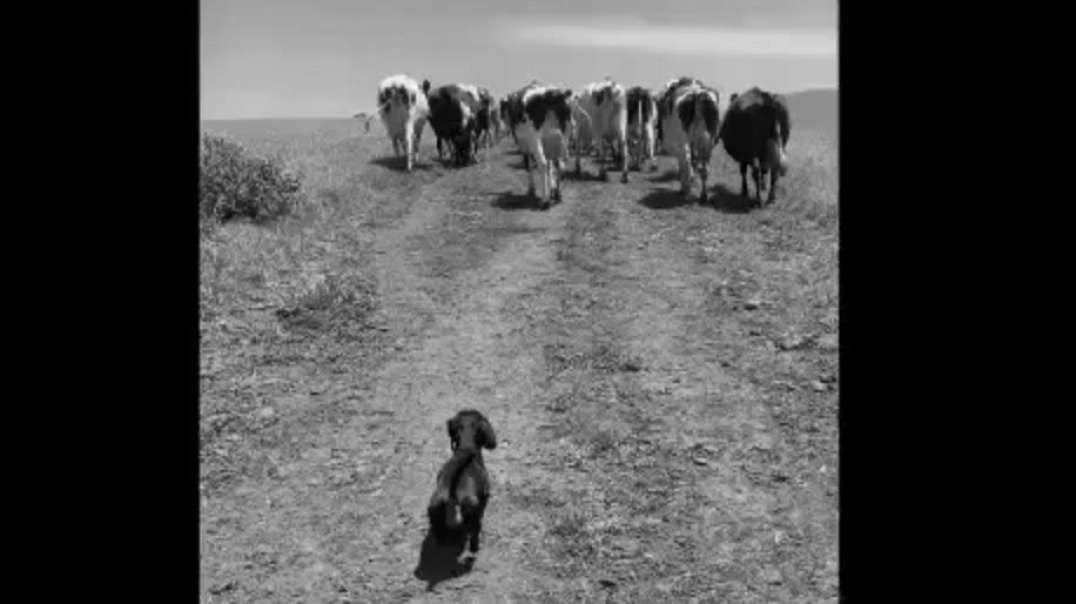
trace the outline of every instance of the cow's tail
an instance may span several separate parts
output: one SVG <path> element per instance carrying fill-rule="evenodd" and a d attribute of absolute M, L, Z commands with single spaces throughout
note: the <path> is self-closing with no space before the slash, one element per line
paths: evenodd
<path fill-rule="evenodd" d="M 574 101 L 574 107 L 581 115 L 585 117 L 588 123 L 593 131 L 593 124 L 591 116 L 586 112 L 578 102 L 579 101 Z"/>
<path fill-rule="evenodd" d="M 577 99 L 572 101 L 572 109 L 577 110 L 586 120 L 591 134 L 593 134 L 593 122 L 591 116 L 582 108 Z M 579 135 L 576 127 L 573 123 L 572 129 L 573 131 L 569 137 L 570 140 L 574 140 L 574 144 L 569 147 L 577 147 L 581 144 L 579 140 Z M 575 155 L 579 155 L 580 151 L 574 148 L 570 151 Z"/>

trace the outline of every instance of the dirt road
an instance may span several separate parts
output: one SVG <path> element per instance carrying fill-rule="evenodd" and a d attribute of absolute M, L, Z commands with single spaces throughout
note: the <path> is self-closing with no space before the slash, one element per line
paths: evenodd
<path fill-rule="evenodd" d="M 837 591 L 837 274 L 836 189 L 817 190 L 818 173 L 789 178 L 774 206 L 745 213 L 737 196 L 722 187 L 717 210 L 679 201 L 668 157 L 657 172 L 633 172 L 628 185 L 588 178 L 565 180 L 564 202 L 543 213 L 522 196 L 526 182 L 510 143 L 502 143 L 478 165 L 451 170 L 427 162 L 413 175 L 400 174 L 392 161 L 381 161 L 385 141 L 372 136 L 322 141 L 308 154 L 321 210 L 296 226 L 261 235 L 252 227 L 228 227 L 212 238 L 213 287 L 203 283 L 202 406 L 202 589 L 206 601 L 402 602 L 731 601 L 836 601 Z M 425 507 L 438 468 L 450 452 L 444 421 L 467 406 L 489 416 L 500 442 L 485 458 L 494 483 L 481 550 L 472 570 L 454 578 L 454 552 L 426 539 Z M 295 305 L 327 276 L 340 293 L 368 282 L 370 312 L 347 314 L 357 297 L 324 295 L 324 305 Z M 738 191 L 738 173 L 718 159 L 717 181 Z M 820 172 L 828 168 L 803 156 L 800 165 Z"/>

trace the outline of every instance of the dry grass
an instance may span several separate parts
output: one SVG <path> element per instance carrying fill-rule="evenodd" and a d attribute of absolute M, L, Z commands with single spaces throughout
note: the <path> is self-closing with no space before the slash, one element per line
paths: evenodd
<path fill-rule="evenodd" d="M 745 212 L 682 203 L 652 208 L 639 200 L 656 188 L 676 189 L 660 173 L 631 173 L 632 184 L 565 181 L 566 201 L 548 212 L 516 212 L 495 202 L 504 190 L 522 191 L 519 171 L 482 165 L 451 173 L 427 163 L 410 175 L 387 168 L 384 137 L 362 136 L 360 121 L 347 120 L 300 132 L 257 124 L 236 137 L 303 176 L 303 211 L 269 226 L 230 223 L 202 236 L 202 481 L 222 494 L 216 503 L 241 509 L 245 499 L 223 488 L 246 479 L 278 507 L 260 508 L 246 519 L 248 532 L 267 531 L 263 546 L 280 556 L 254 570 L 225 569 L 245 548 L 237 532 L 217 539 L 210 574 L 241 578 L 234 597 L 248 600 L 311 596 L 316 590 L 295 577 L 318 576 L 309 558 L 289 559 L 293 532 L 331 536 L 306 556 L 332 561 L 342 584 L 369 601 L 414 595 L 399 585 L 400 568 L 363 567 L 368 549 L 391 548 L 412 537 L 394 509 L 390 515 L 355 520 L 354 525 L 322 526 L 331 510 L 356 510 L 374 496 L 353 488 L 256 480 L 291 464 L 292 472 L 349 476 L 329 449 L 320 463 L 302 439 L 326 434 L 360 434 L 355 450 L 376 461 L 396 456 L 393 446 L 421 447 L 425 436 L 410 427 L 372 421 L 352 398 L 338 404 L 362 418 L 350 421 L 343 412 L 319 424 L 319 406 L 334 404 L 310 394 L 357 377 L 366 361 L 358 352 L 376 341 L 379 287 L 372 274 L 373 238 L 391 232 L 393 257 L 378 256 L 384 266 L 407 269 L 418 295 L 449 317 L 494 319 L 512 327 L 496 333 L 506 353 L 536 357 L 512 380 L 527 380 L 532 369 L 537 389 L 532 401 L 513 400 L 499 411 L 518 413 L 519 425 L 539 421 L 540 437 L 498 434 L 512 445 L 490 454 L 491 473 L 503 483 L 490 519 L 488 552 L 501 557 L 465 582 L 502 582 L 523 601 L 818 601 L 836 599 L 836 351 L 822 344 L 836 339 L 837 291 L 837 152 L 835 135 L 823 131 L 794 130 L 789 174 L 779 185 L 777 203 Z M 504 257 L 503 242 L 516 238 L 540 242 L 526 249 L 548 250 L 547 279 L 499 300 L 458 291 L 459 275 L 487 272 L 494 265 L 520 260 Z M 444 355 L 470 354 L 482 342 L 464 337 L 449 344 L 416 328 L 416 345 L 429 345 L 415 375 L 465 366 Z M 738 194 L 740 174 L 721 151 L 715 152 L 715 183 Z M 389 477 L 375 486 L 388 501 L 409 498 Z M 515 547 L 519 536 L 492 518 L 524 530 L 538 519 L 528 547 Z M 301 427 L 279 407 L 279 401 L 308 406 Z M 511 565 L 542 578 L 541 586 L 521 585 Z M 379 531 L 384 542 L 364 543 L 356 525 Z M 377 228 L 407 216 L 409 229 L 400 234 Z M 288 519 L 288 526 L 264 528 L 261 514 Z M 416 378 L 416 398 L 441 396 Z M 282 592 L 263 594 L 261 578 L 272 577 Z M 360 483 L 376 480 L 369 467 L 358 474 Z M 371 399 L 381 408 L 410 401 Z M 272 364 L 275 383 L 267 383 L 262 370 Z M 514 451 L 526 451 L 526 462 L 510 461 Z M 484 404 L 498 405 L 497 384 Z M 416 209 L 440 208 L 411 221 Z M 501 474 L 512 462 L 516 475 Z M 411 308 L 393 310 L 410 318 Z"/>

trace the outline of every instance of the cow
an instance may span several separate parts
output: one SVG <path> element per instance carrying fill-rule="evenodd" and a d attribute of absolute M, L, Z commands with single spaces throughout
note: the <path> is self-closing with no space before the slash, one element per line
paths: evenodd
<path fill-rule="evenodd" d="M 473 86 L 457 84 L 446 84 L 430 90 L 428 81 L 423 83 L 424 90 L 428 90 L 431 126 L 437 137 L 438 157 L 442 158 L 442 141 L 448 141 L 457 166 L 467 165 L 473 158 L 473 145 L 476 135 L 476 112 L 478 104 L 478 95 Z"/>
<path fill-rule="evenodd" d="M 788 163 L 785 151 L 790 135 L 790 118 L 786 100 L 780 95 L 763 91 L 755 86 L 740 95 L 733 94 L 720 131 L 720 138 L 727 154 L 740 164 L 741 182 L 741 196 L 749 197 L 746 173 L 749 166 L 756 186 L 756 199 L 761 206 L 761 190 L 765 188 L 765 178 L 768 172 L 771 180 L 767 203 L 771 203 L 775 200 L 778 177 L 786 175 Z"/>
<path fill-rule="evenodd" d="M 360 112 L 353 115 L 353 118 L 362 121 L 365 133 L 368 134 L 370 129 L 370 124 L 372 120 L 372 116 L 367 116 L 364 112 Z"/>
<path fill-rule="evenodd" d="M 514 130 L 509 122 L 508 115 L 508 110 L 509 96 L 507 95 L 498 101 L 499 114 L 504 130 L 510 133 L 514 142 L 518 144 Z"/>
<path fill-rule="evenodd" d="M 697 171 L 701 180 L 700 203 L 707 202 L 706 184 L 712 151 L 718 140 L 719 112 L 718 107 L 719 93 L 699 80 L 687 76 L 666 83 L 658 104 L 662 133 L 662 143 L 666 152 L 677 158 L 681 185 L 681 194 L 687 197 L 690 191 L 693 174 Z"/>
<path fill-rule="evenodd" d="M 502 115 L 502 106 L 503 100 L 493 99 L 490 104 L 490 112 L 489 114 L 490 128 L 487 134 L 488 143 L 491 147 L 499 142 L 504 131 L 505 127 Z"/>
<path fill-rule="evenodd" d="M 623 87 L 607 77 L 604 81 L 588 84 L 577 97 L 573 110 L 576 116 L 575 150 L 577 175 L 581 173 L 581 157 L 592 142 L 597 144 L 600 168 L 599 177 L 604 180 L 608 178 L 605 149 L 607 142 L 613 161 L 620 158 L 622 174 L 621 183 L 628 183 L 627 121 L 628 117 L 627 96 Z"/>
<path fill-rule="evenodd" d="M 540 209 L 548 209 L 553 201 L 561 201 L 560 174 L 567 149 L 567 137 L 573 126 L 571 103 L 572 91 L 565 87 L 543 85 L 533 82 L 509 96 L 506 103 L 507 121 L 524 157 L 524 165 L 529 177 L 528 195 L 538 197 Z M 541 171 L 542 185 L 540 194 L 536 195 L 534 173 L 531 168 L 532 159 L 536 169 Z"/>
<path fill-rule="evenodd" d="M 650 169 L 656 169 L 655 156 L 655 129 L 658 121 L 657 108 L 653 95 L 648 89 L 637 86 L 627 90 L 628 124 L 628 135 L 629 147 L 632 151 L 637 167 L 641 170 L 644 159 L 650 162 Z"/>
<path fill-rule="evenodd" d="M 497 112 L 495 100 L 489 90 L 484 87 L 478 86 L 476 88 L 478 100 L 478 109 L 476 115 L 476 135 L 475 148 L 486 145 L 492 146 L 493 143 L 492 136 L 494 128 L 494 114 L 500 112 Z"/>
<path fill-rule="evenodd" d="M 378 87 L 377 104 L 380 117 L 392 142 L 395 155 L 399 157 L 402 149 L 406 156 L 405 163 L 406 171 L 411 172 L 421 138 L 422 131 L 429 116 L 429 107 L 424 89 L 420 89 L 415 80 L 403 74 L 396 74 L 383 79 Z"/>

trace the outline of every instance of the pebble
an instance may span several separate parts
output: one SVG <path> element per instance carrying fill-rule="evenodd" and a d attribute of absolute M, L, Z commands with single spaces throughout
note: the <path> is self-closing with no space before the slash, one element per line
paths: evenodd
<path fill-rule="evenodd" d="M 811 384 L 812 389 L 818 392 L 824 392 L 828 390 L 828 386 L 824 383 L 820 381 L 813 381 Z"/>
<path fill-rule="evenodd" d="M 770 567 L 762 572 L 763 578 L 767 583 L 772 584 L 779 584 L 783 582 L 783 578 L 781 573 L 778 569 Z"/>
<path fill-rule="evenodd" d="M 818 338 L 816 345 L 819 349 L 831 351 L 839 349 L 838 335 L 828 334 Z"/>
<path fill-rule="evenodd" d="M 758 309 L 761 305 L 761 301 L 755 299 L 751 299 L 744 302 L 744 308 L 748 310 L 753 310 Z"/>

